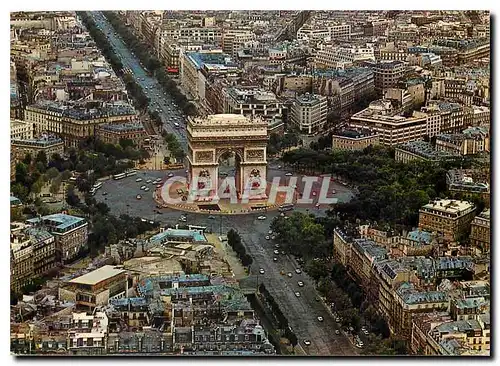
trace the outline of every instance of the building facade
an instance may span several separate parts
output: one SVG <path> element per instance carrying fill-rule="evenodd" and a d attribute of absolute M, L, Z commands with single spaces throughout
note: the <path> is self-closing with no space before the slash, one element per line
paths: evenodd
<path fill-rule="evenodd" d="M 327 101 L 326 97 L 318 95 L 313 95 L 306 93 L 307 94 L 295 98 L 290 113 L 290 121 L 295 126 L 303 133 L 314 135 L 322 130 L 327 118 Z"/>

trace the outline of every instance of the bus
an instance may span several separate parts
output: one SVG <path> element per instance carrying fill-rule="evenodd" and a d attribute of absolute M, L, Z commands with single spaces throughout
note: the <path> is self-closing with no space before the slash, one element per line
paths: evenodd
<path fill-rule="evenodd" d="M 102 182 L 98 182 L 94 184 L 93 187 L 96 191 L 102 187 Z"/>
<path fill-rule="evenodd" d="M 131 170 L 127 172 L 126 173 L 126 177 L 132 176 L 137 174 L 137 171 L 135 170 Z"/>
<path fill-rule="evenodd" d="M 121 174 L 117 174 L 113 175 L 113 179 L 116 180 L 122 179 L 126 177 L 126 173 L 119 173 Z"/>
<path fill-rule="evenodd" d="M 288 204 L 284 204 L 280 206 L 279 207 L 279 212 L 283 212 L 293 210 L 294 206 L 294 205 L 290 203 Z"/>

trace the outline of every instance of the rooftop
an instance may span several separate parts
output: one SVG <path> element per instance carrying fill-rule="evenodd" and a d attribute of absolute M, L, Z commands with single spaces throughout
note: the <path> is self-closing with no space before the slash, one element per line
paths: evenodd
<path fill-rule="evenodd" d="M 195 65 L 197 69 L 199 69 L 206 65 L 212 66 L 212 67 L 217 65 L 235 67 L 237 66 L 231 59 L 229 55 L 226 54 L 221 51 L 215 51 L 217 52 L 211 51 L 213 52 L 190 52 L 186 53 L 186 57 L 188 57 Z"/>
<path fill-rule="evenodd" d="M 90 285 L 94 285 L 102 281 L 109 279 L 125 272 L 124 270 L 115 268 L 114 266 L 108 265 L 99 268 L 93 271 L 79 277 L 73 279 L 68 282 L 72 283 Z"/>
<path fill-rule="evenodd" d="M 375 262 L 376 261 L 385 259 L 387 256 L 387 250 L 383 247 L 377 245 L 374 241 L 366 239 L 355 239 L 353 242 L 353 246 L 356 247 L 359 252 L 364 254 Z"/>
<path fill-rule="evenodd" d="M 370 137 L 376 135 L 376 132 L 368 129 L 361 129 L 347 128 L 344 128 L 333 131 L 333 135 L 334 137 L 339 136 L 339 137 L 343 137 L 355 139 L 365 138 Z"/>
<path fill-rule="evenodd" d="M 50 215 L 41 217 L 41 221 L 45 224 L 56 228 L 57 229 L 62 230 L 68 228 L 77 224 L 84 224 L 86 219 L 79 217 L 73 216 L 65 214 L 54 214 Z M 27 222 L 34 224 L 41 222 L 39 218 L 34 218 L 32 219 L 28 219 Z"/>
<path fill-rule="evenodd" d="M 44 147 L 63 143 L 63 139 L 53 136 L 45 136 L 35 139 L 13 139 L 11 140 L 11 144 L 22 145 L 41 146 L 45 146 Z"/>
<path fill-rule="evenodd" d="M 318 95 L 306 93 L 306 94 L 301 95 L 296 97 L 296 102 L 297 102 L 302 105 L 314 105 L 320 103 L 321 100 L 326 98 L 322 98 Z"/>
<path fill-rule="evenodd" d="M 436 200 L 429 203 L 423 206 L 421 210 L 435 210 L 450 213 L 458 214 L 462 213 L 466 213 L 475 209 L 475 207 L 473 203 L 467 201 L 463 201 L 450 199 L 439 199 L 441 200 Z"/>
<path fill-rule="evenodd" d="M 426 159 L 433 160 L 445 159 L 455 157 L 456 155 L 445 151 L 441 151 L 435 150 L 433 146 L 429 142 L 416 140 L 417 141 L 409 141 L 405 143 L 398 145 L 397 148 L 398 149 L 406 151 L 422 157 Z"/>
<path fill-rule="evenodd" d="M 196 230 L 174 229 L 168 228 L 168 229 L 153 236 L 149 240 L 150 244 L 159 244 L 163 243 L 167 241 L 175 241 L 184 240 L 198 242 L 207 242 L 207 240 L 202 232 Z"/>
<path fill-rule="evenodd" d="M 409 232 L 407 236 L 407 239 L 421 243 L 423 243 L 427 244 L 431 243 L 432 237 L 432 233 L 425 231 L 419 230 L 416 230 Z"/>
<path fill-rule="evenodd" d="M 447 296 L 444 292 L 436 291 L 417 291 L 412 283 L 407 282 L 403 282 L 397 290 L 397 294 L 401 297 L 404 302 L 410 305 L 422 303 L 430 303 L 443 302 L 447 301 Z"/>
<path fill-rule="evenodd" d="M 116 131 L 120 132 L 127 131 L 144 130 L 144 127 L 142 123 L 138 122 L 128 122 L 130 123 L 107 124 L 103 124 L 99 126 L 100 129 L 112 131 Z"/>

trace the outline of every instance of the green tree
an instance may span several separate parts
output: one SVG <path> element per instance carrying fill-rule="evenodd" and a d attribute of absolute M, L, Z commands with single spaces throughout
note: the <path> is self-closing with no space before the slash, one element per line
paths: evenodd
<path fill-rule="evenodd" d="M 30 166 L 32 161 L 32 157 L 30 153 L 27 153 L 24 158 L 23 161 L 24 164 L 28 166 Z"/>
<path fill-rule="evenodd" d="M 67 181 L 68 179 L 72 177 L 72 175 L 71 171 L 67 170 L 64 170 L 61 174 L 61 178 L 63 181 Z"/>
<path fill-rule="evenodd" d="M 42 166 L 47 166 L 48 163 L 46 153 L 43 151 L 39 151 L 37 154 L 35 161 L 38 162 L 40 162 L 44 165 Z"/>
<path fill-rule="evenodd" d="M 50 180 L 52 180 L 59 176 L 59 171 L 54 167 L 50 167 L 46 172 L 46 173 Z"/>

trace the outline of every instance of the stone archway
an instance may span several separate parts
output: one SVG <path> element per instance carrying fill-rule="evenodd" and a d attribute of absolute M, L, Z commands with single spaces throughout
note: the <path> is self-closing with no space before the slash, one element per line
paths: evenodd
<path fill-rule="evenodd" d="M 249 199 L 265 199 L 267 171 L 266 149 L 267 143 L 267 123 L 259 118 L 249 118 L 242 115 L 230 114 L 218 114 L 201 118 L 189 119 L 187 128 L 188 136 L 188 152 L 187 156 L 189 164 L 188 184 L 190 193 L 199 201 L 207 201 L 218 198 L 219 180 L 219 164 L 221 156 L 228 152 L 234 152 L 239 161 L 235 178 L 236 191 L 241 195 L 246 194 Z"/>

